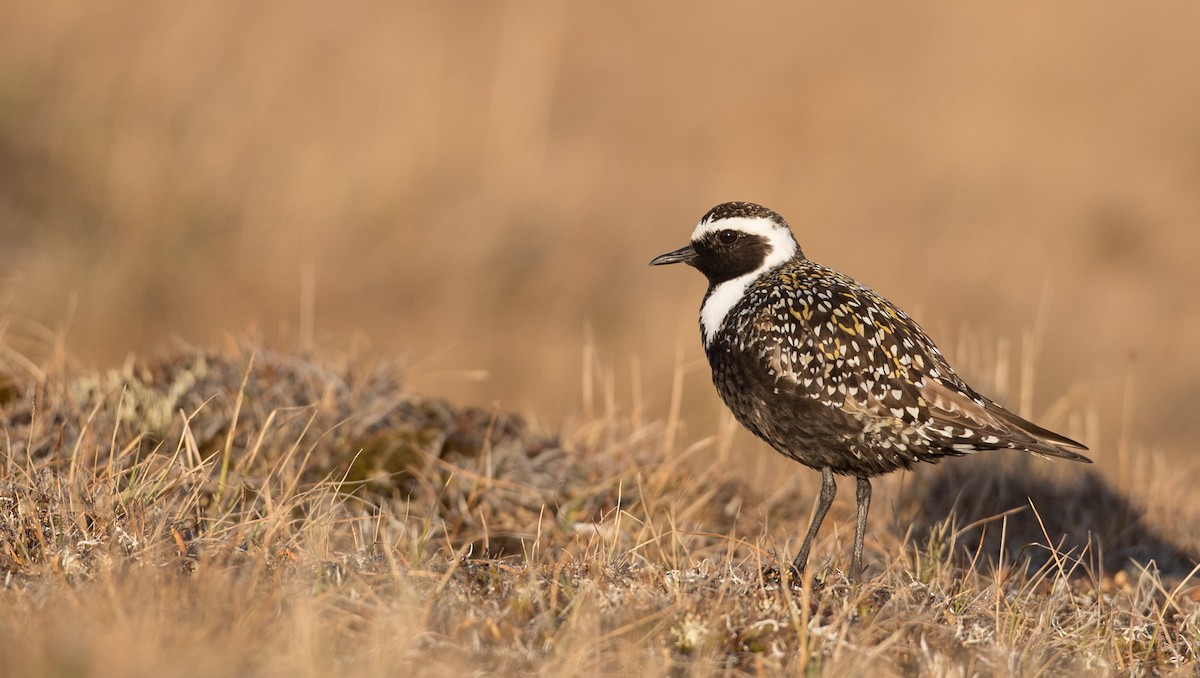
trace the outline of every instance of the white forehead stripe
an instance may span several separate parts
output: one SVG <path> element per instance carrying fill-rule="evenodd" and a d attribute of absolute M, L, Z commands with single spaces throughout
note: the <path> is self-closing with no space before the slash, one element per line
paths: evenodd
<path fill-rule="evenodd" d="M 794 246 L 794 240 L 787 228 L 765 217 L 730 217 L 711 221 L 700 220 L 691 237 L 693 242 L 708 234 L 727 229 L 772 238 L 777 234 L 781 236 Z"/>
<path fill-rule="evenodd" d="M 700 221 L 692 236 L 693 243 L 710 233 L 728 229 L 767 238 L 769 249 L 767 255 L 761 265 L 751 272 L 719 284 L 706 299 L 701 310 L 700 321 L 706 347 L 710 345 L 730 311 L 742 297 L 750 284 L 763 274 L 779 266 L 796 255 L 798 247 L 791 233 L 786 227 L 767 218 L 757 217 L 731 217 L 710 222 Z"/>

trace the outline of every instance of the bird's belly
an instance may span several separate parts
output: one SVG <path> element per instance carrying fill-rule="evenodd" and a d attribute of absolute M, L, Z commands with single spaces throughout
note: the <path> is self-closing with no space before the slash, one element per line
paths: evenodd
<path fill-rule="evenodd" d="M 868 477 L 910 467 L 918 461 L 931 461 L 928 455 L 921 454 L 911 431 L 905 430 L 897 422 L 848 413 L 805 395 L 777 393 L 773 382 L 768 384 L 741 370 L 727 370 L 719 374 L 714 370 L 714 383 L 722 399 L 742 425 L 782 454 L 807 466 L 818 469 L 827 467 L 837 474 Z"/>

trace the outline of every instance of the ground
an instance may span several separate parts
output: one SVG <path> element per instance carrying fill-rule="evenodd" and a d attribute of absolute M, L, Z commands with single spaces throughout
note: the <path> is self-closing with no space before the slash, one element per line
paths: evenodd
<path fill-rule="evenodd" d="M 757 478 L 736 472 L 748 453 L 726 421 L 716 436 L 689 440 L 673 406 L 659 417 L 626 409 L 608 392 L 563 431 L 543 431 L 507 411 L 460 407 L 408 391 L 400 365 L 330 349 L 284 352 L 245 341 L 216 349 L 178 349 L 162 359 L 132 359 L 121 369 L 95 372 L 52 357 L 39 363 L 8 346 L 3 358 L 0 482 L 0 675 L 438 675 L 471 672 L 661 675 L 781 673 L 947 675 L 1191 673 L 1200 647 L 1200 589 L 1195 580 L 1197 530 L 1187 516 L 1186 479 L 1115 483 L 1102 454 L 1092 467 L 994 453 L 882 479 L 871 522 L 864 582 L 846 580 L 854 507 L 844 491 L 818 541 L 809 573 L 792 581 L 772 574 L 801 536 L 814 500 L 812 472 L 794 465 L 794 477 Z"/>

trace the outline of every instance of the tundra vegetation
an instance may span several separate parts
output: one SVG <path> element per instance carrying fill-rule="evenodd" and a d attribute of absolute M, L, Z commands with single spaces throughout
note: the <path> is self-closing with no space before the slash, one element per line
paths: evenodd
<path fill-rule="evenodd" d="M 746 476 L 728 419 L 715 435 L 692 439 L 678 418 L 678 401 L 659 413 L 622 402 L 593 358 L 580 415 L 558 431 L 544 431 L 508 411 L 463 407 L 408 391 L 401 365 L 327 348 L 287 352 L 246 341 L 212 349 L 178 349 L 169 356 L 100 371 L 79 368 L 53 351 L 39 364 L 8 344 L 3 355 L 0 487 L 0 673 L 7 675 L 434 675 L 478 671 L 653 675 L 876 671 L 930 675 L 1190 672 L 1200 643 L 1194 525 L 1183 481 L 1130 481 L 1118 489 L 1103 474 L 1115 459 L 1098 449 L 1096 469 L 994 453 L 887 478 L 869 533 L 866 581 L 855 586 L 844 575 L 853 519 L 852 501 L 840 497 L 802 580 L 775 574 L 797 544 L 816 494 L 796 477 Z"/>

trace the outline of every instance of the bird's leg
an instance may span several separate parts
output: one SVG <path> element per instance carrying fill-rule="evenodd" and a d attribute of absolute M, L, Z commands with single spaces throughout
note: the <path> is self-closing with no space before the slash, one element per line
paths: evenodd
<path fill-rule="evenodd" d="M 812 544 L 827 513 L 834 499 L 836 492 L 836 485 L 832 471 L 828 466 L 822 470 L 822 483 L 817 506 L 804 541 L 798 554 L 793 562 L 793 569 L 798 572 L 803 572 L 806 566 Z"/>
<path fill-rule="evenodd" d="M 867 477 L 858 476 L 856 492 L 857 500 L 857 518 L 855 538 L 853 550 L 851 569 L 853 579 L 860 580 L 862 572 L 862 556 L 867 519 L 871 498 L 872 489 L 870 481 Z"/>

